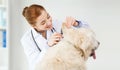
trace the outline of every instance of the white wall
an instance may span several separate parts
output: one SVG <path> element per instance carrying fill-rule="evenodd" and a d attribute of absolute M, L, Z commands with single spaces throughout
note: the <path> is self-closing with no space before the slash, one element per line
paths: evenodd
<path fill-rule="evenodd" d="M 27 70 L 27 63 L 25 55 L 24 57 L 24 52 L 22 47 L 20 43 L 20 39 L 22 34 L 23 34 L 24 29 L 22 28 L 25 28 L 21 25 L 23 25 L 21 17 L 22 18 L 23 18 L 22 15 L 22 11 L 21 13 L 22 7 L 21 9 L 22 5 L 22 1 L 20 0 L 10 0 L 9 3 L 9 7 L 8 5 L 9 9 L 9 17 L 8 15 L 9 19 L 9 24 L 8 22 L 9 26 L 9 70 Z"/>
<path fill-rule="evenodd" d="M 95 32 L 97 37 L 101 44 L 97 51 L 96 50 L 97 58 L 98 59 L 94 60 L 91 57 L 88 61 L 87 64 L 88 70 L 113 70 L 115 69 L 120 70 L 120 66 L 119 68 L 120 63 L 119 61 L 120 57 L 119 53 L 120 53 L 119 49 L 120 49 L 119 39 L 120 39 L 120 19 L 119 21 L 120 15 L 120 1 L 118 0 L 27 0 L 23 1 L 19 0 L 20 1 L 12 0 L 11 0 L 10 5 L 10 10 L 11 8 L 10 15 L 10 29 L 11 33 L 10 40 L 10 63 L 11 61 L 10 70 L 26 70 L 27 68 L 27 62 L 21 46 L 19 40 L 23 33 L 28 29 L 28 25 L 24 18 L 21 16 L 21 12 L 25 5 L 26 6 L 35 3 L 43 5 L 51 15 L 52 17 L 57 19 L 64 20 L 66 16 L 72 16 L 76 18 L 76 19 L 80 19 L 85 21 L 88 22 Z"/>

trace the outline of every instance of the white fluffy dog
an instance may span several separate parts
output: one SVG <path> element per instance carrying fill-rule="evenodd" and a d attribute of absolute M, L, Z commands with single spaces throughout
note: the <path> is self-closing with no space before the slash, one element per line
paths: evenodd
<path fill-rule="evenodd" d="M 66 28 L 65 24 L 63 24 L 62 29 L 64 38 L 56 45 L 52 47 L 49 48 L 47 52 L 43 58 L 43 60 L 36 65 L 36 70 L 86 70 L 86 66 L 85 63 L 89 56 L 93 56 L 95 59 L 95 51 L 94 53 L 95 49 L 99 46 L 99 43 L 95 38 L 94 32 L 91 29 L 87 28 Z"/>

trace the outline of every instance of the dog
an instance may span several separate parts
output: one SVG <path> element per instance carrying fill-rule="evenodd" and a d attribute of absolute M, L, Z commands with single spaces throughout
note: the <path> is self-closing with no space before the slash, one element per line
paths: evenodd
<path fill-rule="evenodd" d="M 49 48 L 47 52 L 44 56 L 42 61 L 41 61 L 36 65 L 35 70 L 86 70 L 86 62 L 89 56 L 93 56 L 94 60 L 96 58 L 95 55 L 95 51 L 98 47 L 99 46 L 99 42 L 96 40 L 95 35 L 95 34 L 92 29 L 88 28 L 80 27 L 82 28 L 73 28 L 75 27 L 68 28 L 64 25 L 66 24 L 64 22 L 62 26 L 63 36 L 64 38 L 57 44 L 52 47 Z"/>

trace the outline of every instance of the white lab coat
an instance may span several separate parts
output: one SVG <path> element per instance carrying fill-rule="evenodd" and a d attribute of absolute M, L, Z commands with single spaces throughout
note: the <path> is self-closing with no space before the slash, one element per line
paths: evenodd
<path fill-rule="evenodd" d="M 24 34 L 21 40 L 21 43 L 24 49 L 24 51 L 27 56 L 27 58 L 29 62 L 29 70 L 34 70 L 35 64 L 40 61 L 42 60 L 42 58 L 46 52 L 49 47 L 47 44 L 47 40 L 43 37 L 42 36 L 41 34 L 37 32 L 36 32 L 32 27 L 29 31 Z M 53 27 L 54 27 L 56 31 L 60 33 L 61 32 L 61 28 L 62 22 L 60 22 L 56 20 L 54 21 L 53 22 Z M 42 51 L 40 52 L 36 46 L 34 41 L 33 40 L 31 33 L 31 29 L 32 30 L 34 37 L 35 40 L 39 47 Z M 77 27 L 88 27 L 88 24 L 87 24 L 83 22 L 81 22 L 81 24 Z M 53 31 L 49 30 L 47 32 L 47 39 L 49 39 L 50 35 L 51 37 L 52 32 Z"/>

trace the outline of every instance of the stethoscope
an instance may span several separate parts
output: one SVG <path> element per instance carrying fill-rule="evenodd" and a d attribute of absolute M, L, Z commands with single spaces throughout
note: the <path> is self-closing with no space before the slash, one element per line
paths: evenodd
<path fill-rule="evenodd" d="M 31 31 L 31 35 L 34 42 L 39 51 L 41 52 L 41 50 L 38 45 L 36 41 L 35 40 L 32 30 Z M 53 27 L 51 30 L 52 33 L 56 32 L 55 28 Z"/>

